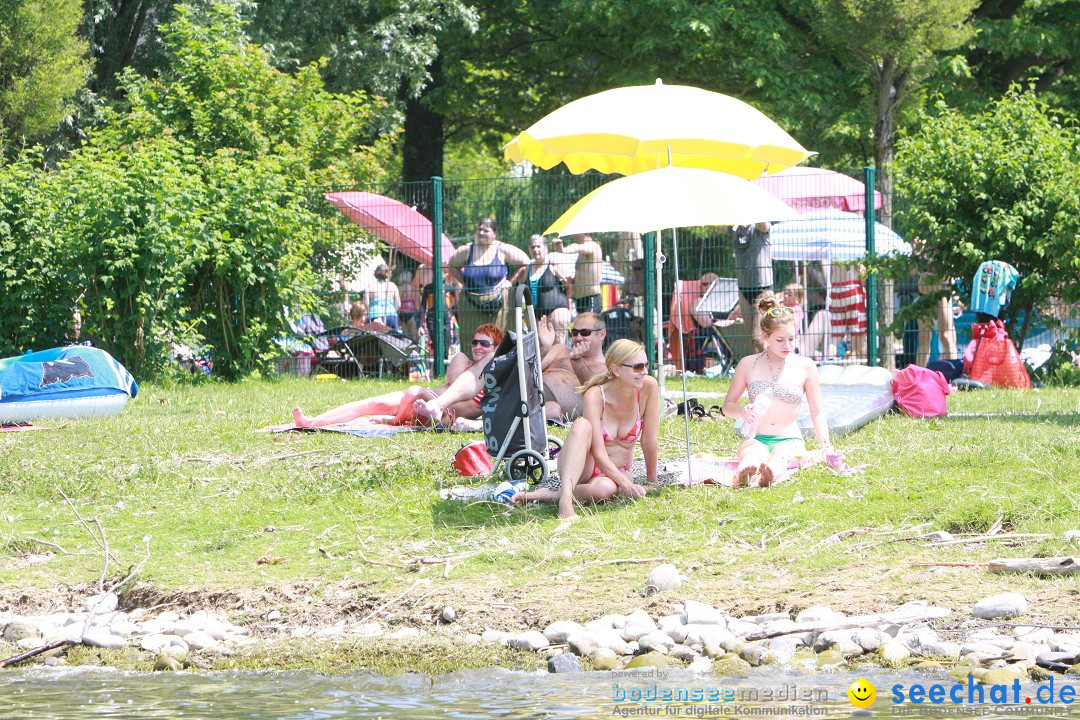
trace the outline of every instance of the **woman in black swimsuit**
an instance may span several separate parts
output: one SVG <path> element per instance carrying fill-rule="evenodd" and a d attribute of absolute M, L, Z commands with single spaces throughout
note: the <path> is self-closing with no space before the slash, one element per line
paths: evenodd
<path fill-rule="evenodd" d="M 558 308 L 566 309 L 570 306 L 565 290 L 565 280 L 548 259 L 547 239 L 541 235 L 534 235 L 529 239 L 528 249 L 533 261 L 528 267 L 528 282 L 537 316 L 552 316 Z"/>

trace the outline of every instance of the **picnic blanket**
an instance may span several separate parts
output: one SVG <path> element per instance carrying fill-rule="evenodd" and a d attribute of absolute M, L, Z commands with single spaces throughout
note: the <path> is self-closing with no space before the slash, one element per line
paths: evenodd
<path fill-rule="evenodd" d="M 482 428 L 474 421 L 458 419 L 451 425 L 446 426 L 442 425 L 390 425 L 386 423 L 394 418 L 389 415 L 360 416 L 348 422 L 313 428 L 303 428 L 293 424 L 278 426 L 269 426 L 261 429 L 260 432 L 280 433 L 294 431 L 323 431 L 343 433 L 366 438 L 387 438 L 397 434 L 421 431 L 456 432 L 478 432 Z"/>
<path fill-rule="evenodd" d="M 661 468 L 662 475 L 674 475 L 676 479 L 668 484 L 687 486 L 701 484 L 713 484 L 736 488 L 735 478 L 738 462 L 737 458 L 718 456 L 708 453 L 698 453 L 691 456 L 690 463 L 685 459 L 663 462 Z M 790 480 L 799 469 L 820 463 L 820 454 L 816 452 L 808 452 L 790 460 L 786 470 L 774 478 L 773 485 Z M 850 476 L 866 468 L 867 464 L 852 466 L 847 464 L 842 453 L 835 451 L 827 453 L 826 466 L 837 475 Z"/>
<path fill-rule="evenodd" d="M 501 472 L 494 481 L 475 486 L 461 485 L 440 489 L 440 499 L 465 501 L 476 500 L 492 500 L 494 493 L 506 476 Z M 645 485 L 647 477 L 644 458 L 638 457 L 633 459 L 631 467 L 631 474 L 634 482 L 640 485 Z M 662 485 L 676 484 L 678 477 L 675 471 L 666 471 L 662 463 L 658 470 L 658 478 L 657 485 Z M 558 473 L 553 468 L 549 474 L 558 480 Z"/>
<path fill-rule="evenodd" d="M 6 423 L 0 424 L 0 432 L 20 432 L 27 431 L 50 430 L 54 428 L 44 426 L 34 425 L 28 422 L 16 422 L 14 423 Z"/>
<path fill-rule="evenodd" d="M 690 486 L 702 484 L 736 488 L 735 475 L 738 464 L 737 458 L 719 456 L 708 453 L 698 453 L 691 456 L 691 463 L 688 467 L 686 459 L 659 461 L 657 486 Z M 475 486 L 462 485 L 440 489 L 440 500 L 478 501 L 491 500 L 500 482 L 494 481 Z M 867 468 L 868 464 L 849 466 L 841 452 L 833 451 L 827 454 L 826 465 L 835 475 L 851 476 Z M 808 452 L 791 461 L 786 471 L 774 479 L 774 485 L 792 478 L 799 469 L 820 463 L 820 453 Z M 646 484 L 646 472 L 643 458 L 634 458 L 631 470 L 634 482 L 641 485 Z M 501 473 L 498 480 L 503 480 Z"/>

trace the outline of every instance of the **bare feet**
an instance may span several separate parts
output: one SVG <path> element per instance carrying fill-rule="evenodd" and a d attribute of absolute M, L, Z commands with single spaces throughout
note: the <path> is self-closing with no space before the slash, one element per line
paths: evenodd
<path fill-rule="evenodd" d="M 417 399 L 413 405 L 413 410 L 419 423 L 427 425 L 434 425 L 442 423 L 443 419 L 443 410 L 432 400 Z"/>
<path fill-rule="evenodd" d="M 775 481 L 774 473 L 771 467 L 767 464 L 760 467 L 760 478 L 758 482 L 758 487 L 770 487 Z"/>
<path fill-rule="evenodd" d="M 293 414 L 294 424 L 299 427 L 306 428 L 315 427 L 314 423 L 304 415 L 300 407 L 294 407 L 292 414 Z"/>
<path fill-rule="evenodd" d="M 743 468 L 736 473 L 734 483 L 734 487 L 747 487 L 753 484 L 756 475 L 760 479 L 761 466 L 750 465 Z"/>

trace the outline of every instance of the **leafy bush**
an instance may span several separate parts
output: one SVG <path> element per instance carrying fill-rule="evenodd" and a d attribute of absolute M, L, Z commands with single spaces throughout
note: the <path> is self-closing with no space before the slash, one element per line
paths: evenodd
<path fill-rule="evenodd" d="M 285 327 L 283 308 L 308 309 L 322 280 L 313 268 L 339 250 L 325 245 L 325 220 L 310 209 L 304 190 L 312 184 L 371 182 L 380 172 L 377 159 L 385 150 L 384 142 L 373 137 L 370 122 L 378 104 L 359 95 L 339 96 L 325 92 L 315 65 L 289 76 L 272 68 L 260 48 L 246 44 L 235 8 L 219 4 L 203 13 L 181 6 L 175 22 L 163 30 L 172 64 L 159 78 L 123 77 L 128 106 L 109 112 L 106 125 L 53 172 L 38 171 L 40 156 L 29 155 L 0 170 L 0 355 L 59 344 L 74 337 L 73 309 L 82 313 L 82 335 L 112 353 L 135 373 L 160 370 L 174 341 L 208 345 L 218 373 L 231 378 L 265 367 L 275 350 L 273 340 Z"/>

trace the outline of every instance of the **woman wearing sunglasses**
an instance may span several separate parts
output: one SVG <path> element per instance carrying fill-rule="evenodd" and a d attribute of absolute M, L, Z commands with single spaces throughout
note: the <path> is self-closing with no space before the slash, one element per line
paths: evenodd
<path fill-rule="evenodd" d="M 647 482 L 652 485 L 657 479 L 658 440 L 657 433 L 660 411 L 658 384 L 648 373 L 648 364 L 643 345 L 626 338 L 612 343 L 605 355 L 606 369 L 577 389 L 584 399 L 584 416 L 574 422 L 558 457 L 558 478 L 548 477 L 537 490 L 513 495 L 512 502 L 542 501 L 559 503 L 559 518 L 575 519 L 574 501 L 583 502 L 608 500 L 620 493 L 634 499 L 645 496 L 645 488 L 632 482 L 631 468 L 635 446 L 640 442 L 645 459 Z"/>
<path fill-rule="evenodd" d="M 736 485 L 768 486 L 784 471 L 793 457 L 806 451 L 797 419 L 803 397 L 807 399 L 817 441 L 823 452 L 829 447 L 829 433 L 821 398 L 817 369 L 814 361 L 793 352 L 796 340 L 796 311 L 785 305 L 770 290 L 759 295 L 756 306 L 760 314 L 759 328 L 766 348 L 763 352 L 745 357 L 739 362 L 723 406 L 724 415 L 734 419 L 742 418 L 752 434 L 739 446 Z M 739 401 L 745 391 L 750 403 L 744 407 Z"/>
<path fill-rule="evenodd" d="M 462 376 L 469 375 L 474 381 L 477 388 L 483 387 L 479 379 L 488 363 L 494 356 L 497 347 L 505 334 L 496 325 L 486 324 L 476 328 L 471 345 L 471 357 L 462 352 L 455 354 L 447 368 L 445 385 L 435 389 L 418 386 L 413 386 L 406 390 L 348 403 L 308 419 L 299 407 L 293 409 L 294 424 L 298 427 L 317 427 L 350 421 L 362 416 L 373 415 L 394 415 L 388 424 L 400 425 L 424 422 L 427 418 L 418 416 L 415 408 L 418 401 L 431 400 L 441 395 Z M 451 418 L 473 419 L 480 418 L 480 394 L 449 407 Z M 287 425 L 271 429 L 288 429 Z"/>

